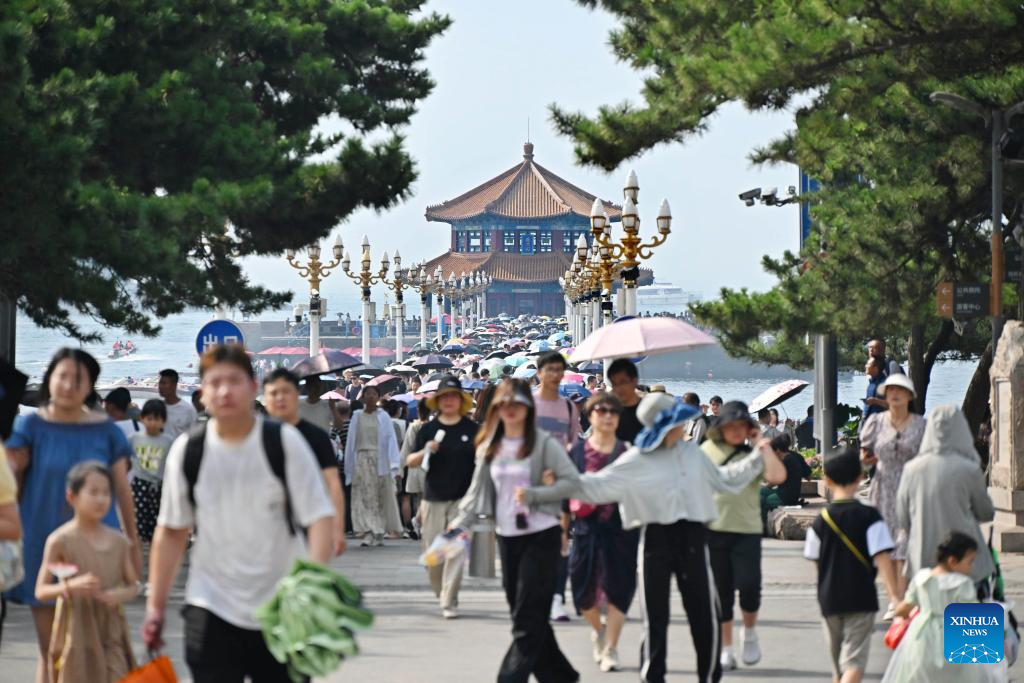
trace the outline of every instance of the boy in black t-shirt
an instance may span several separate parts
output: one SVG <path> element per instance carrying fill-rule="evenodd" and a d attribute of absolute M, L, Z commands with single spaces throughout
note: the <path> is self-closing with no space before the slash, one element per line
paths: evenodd
<path fill-rule="evenodd" d="M 897 604 L 901 597 L 897 594 L 895 570 L 890 553 L 895 546 L 887 527 L 878 511 L 855 500 L 854 495 L 863 476 L 858 453 L 850 447 L 828 453 L 824 460 L 825 479 L 833 495 L 833 501 L 807 531 L 804 553 L 806 558 L 818 562 L 818 596 L 833 667 L 833 683 L 858 683 L 862 679 L 868 658 L 871 636 L 879 606 L 875 584 L 876 573 L 881 570 L 883 581 L 893 603 Z"/>

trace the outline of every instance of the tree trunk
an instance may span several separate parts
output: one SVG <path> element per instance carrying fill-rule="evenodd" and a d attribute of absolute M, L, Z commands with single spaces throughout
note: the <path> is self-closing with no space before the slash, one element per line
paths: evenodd
<path fill-rule="evenodd" d="M 912 326 L 907 352 L 908 356 L 908 374 L 914 385 L 917 396 L 913 404 L 915 412 L 921 414 L 925 413 L 926 404 L 931 372 L 938 357 L 946 348 L 954 331 L 954 326 L 951 320 L 943 320 L 935 336 L 926 348 L 925 343 L 925 325 L 916 325 Z"/>
<path fill-rule="evenodd" d="M 975 445 L 981 457 L 983 468 L 988 469 L 989 447 L 991 432 L 991 414 L 989 402 L 990 396 L 990 378 L 989 374 L 992 363 L 992 347 L 990 342 L 981 357 L 965 394 L 962 408 L 975 439 Z"/>

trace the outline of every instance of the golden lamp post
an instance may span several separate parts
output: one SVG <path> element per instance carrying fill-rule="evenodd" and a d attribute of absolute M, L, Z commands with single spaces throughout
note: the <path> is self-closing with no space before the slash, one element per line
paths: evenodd
<path fill-rule="evenodd" d="M 382 256 L 380 269 L 375 273 L 371 271 L 371 257 L 369 239 L 365 235 L 362 242 L 361 269 L 355 272 L 350 270 L 350 257 L 347 250 L 344 254 L 341 264 L 344 273 L 361 288 L 362 308 L 362 359 L 364 364 L 370 364 L 370 328 L 371 306 L 371 286 L 384 282 L 390 266 L 388 256 L 385 251 Z"/>
<path fill-rule="evenodd" d="M 321 281 L 329 275 L 331 271 L 341 263 L 343 248 L 340 235 L 333 244 L 333 253 L 334 259 L 329 263 L 320 262 L 321 248 L 317 242 L 305 248 L 308 259 L 305 263 L 301 263 L 296 260 L 296 251 L 292 249 L 286 250 L 286 258 L 289 264 L 299 272 L 300 277 L 308 281 L 310 290 L 309 311 L 310 326 L 309 343 L 309 349 L 310 357 L 320 353 L 320 319 L 326 312 L 326 300 L 320 298 L 320 289 Z M 297 315 L 301 315 L 301 309 L 297 309 Z"/>

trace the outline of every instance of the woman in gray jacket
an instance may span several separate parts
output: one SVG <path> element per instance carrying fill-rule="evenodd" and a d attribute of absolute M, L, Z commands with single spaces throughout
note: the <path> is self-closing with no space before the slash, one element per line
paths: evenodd
<path fill-rule="evenodd" d="M 694 441 L 683 442 L 686 423 L 700 410 L 666 394 L 652 393 L 642 400 L 636 413 L 644 427 L 635 446 L 603 469 L 574 478 L 569 487 L 559 472 L 554 487 L 530 487 L 517 492 L 517 498 L 532 505 L 569 497 L 596 504 L 618 502 L 624 528 L 641 527 L 638 573 L 644 632 L 640 679 L 648 683 L 661 683 L 665 680 L 671 579 L 674 574 L 681 593 L 697 656 L 698 680 L 704 683 L 721 679 L 717 599 L 708 555 L 706 524 L 718 516 L 712 492 L 738 493 L 764 471 L 766 479 L 785 478 L 785 468 L 771 450 L 768 440 L 761 438 L 757 449 L 742 459 L 725 466 L 715 466 Z"/>
<path fill-rule="evenodd" d="M 994 507 L 986 489 L 985 477 L 973 441 L 968 423 L 961 410 L 952 405 L 943 405 L 931 410 L 918 455 L 906 465 L 899 486 L 896 503 L 897 524 L 908 533 L 906 576 L 913 577 L 920 569 L 934 567 L 937 547 L 954 531 L 968 535 L 976 541 L 979 549 L 971 574 L 979 590 L 979 598 L 989 597 L 991 588 L 988 581 L 996 569 L 979 525 L 994 519 Z"/>
<path fill-rule="evenodd" d="M 498 387 L 477 438 L 477 460 L 471 485 L 460 505 L 459 514 L 450 526 L 464 530 L 480 515 L 494 518 L 501 558 L 503 584 L 513 623 L 513 640 L 501 664 L 497 679 L 501 683 L 526 683 L 532 673 L 540 683 L 569 683 L 579 680 L 579 675 L 560 650 L 548 619 L 550 607 L 555 591 L 561 550 L 560 501 L 569 495 L 558 495 L 550 503 L 526 505 L 516 499 L 516 491 L 522 487 L 540 485 L 545 470 L 553 470 L 559 480 L 552 490 L 569 490 L 580 475 L 558 440 L 535 426 L 535 409 L 529 386 L 521 380 L 509 379 Z"/>

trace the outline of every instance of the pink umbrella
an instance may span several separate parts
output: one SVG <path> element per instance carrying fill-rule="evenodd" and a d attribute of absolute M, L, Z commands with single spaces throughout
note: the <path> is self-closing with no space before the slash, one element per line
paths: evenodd
<path fill-rule="evenodd" d="M 566 372 L 563 377 L 561 384 L 585 384 L 587 379 L 585 375 L 573 372 Z"/>
<path fill-rule="evenodd" d="M 749 409 L 752 413 L 775 406 L 802 392 L 808 385 L 807 381 L 793 379 L 782 382 L 771 387 L 756 397 L 749 405 Z"/>
<path fill-rule="evenodd" d="M 591 334 L 577 346 L 570 358 L 571 363 L 595 359 L 608 359 L 674 352 L 715 344 L 714 338 L 700 330 L 680 320 L 664 317 L 635 318 L 605 326 Z"/>
<path fill-rule="evenodd" d="M 322 400 L 335 400 L 349 402 L 342 394 L 332 390 L 327 392 L 319 397 Z"/>

